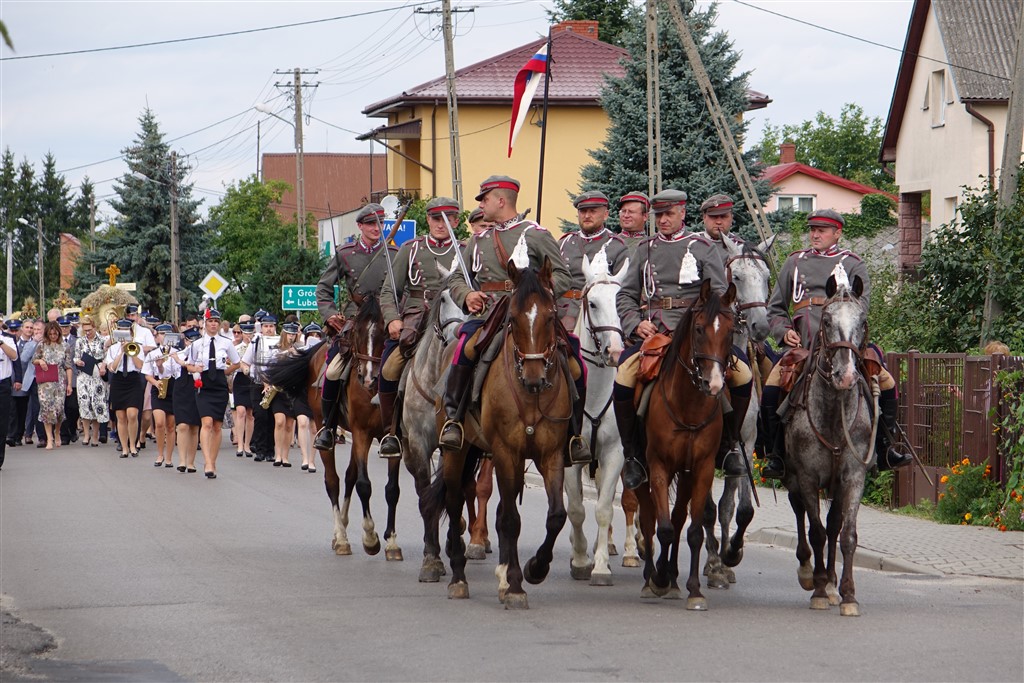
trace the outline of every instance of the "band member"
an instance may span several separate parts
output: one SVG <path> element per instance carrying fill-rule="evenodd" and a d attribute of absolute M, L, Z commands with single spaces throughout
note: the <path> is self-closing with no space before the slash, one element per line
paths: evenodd
<path fill-rule="evenodd" d="M 216 462 L 222 439 L 221 429 L 228 402 L 228 387 L 226 375 L 238 368 L 239 358 L 231 341 L 220 334 L 221 315 L 216 309 L 208 308 L 205 313 L 205 329 L 202 337 L 191 345 L 186 369 L 193 373 L 201 373 L 201 382 L 197 389 L 196 399 L 202 424 L 200 443 L 204 458 L 205 476 L 209 479 L 216 479 Z"/>
<path fill-rule="evenodd" d="M 166 334 L 175 331 L 171 324 L 162 324 L 155 327 L 155 337 L 158 347 L 147 354 L 142 371 L 149 386 L 150 402 L 152 410 L 158 454 L 154 466 L 172 468 L 172 455 L 174 448 L 175 421 L 173 411 L 173 371 L 177 369 L 173 365 L 169 357 L 171 350 L 166 343 Z"/>
<path fill-rule="evenodd" d="M 292 436 L 295 432 L 297 413 L 295 401 L 282 392 L 276 392 L 269 409 L 274 421 L 275 467 L 291 467 L 289 460 L 289 453 Z M 282 333 L 279 341 L 273 349 L 274 359 L 286 354 L 293 353 L 298 350 L 299 325 L 295 322 L 287 322 L 282 327 Z M 299 444 L 303 454 L 304 469 L 308 470 L 309 460 L 309 446 L 311 438 L 309 420 L 311 412 L 303 400 L 306 409 L 305 422 L 305 434 L 299 433 Z M 273 390 L 267 386 L 268 391 Z"/>
<path fill-rule="evenodd" d="M 243 366 L 233 374 L 232 383 L 232 394 L 234 401 L 234 432 L 237 457 L 254 457 L 249 447 L 253 429 L 252 400 L 250 395 L 251 381 Z M 252 342 L 255 330 L 255 325 L 249 321 L 237 323 L 233 331 L 236 351 L 242 359 L 247 349 Z"/>
<path fill-rule="evenodd" d="M 308 324 L 303 330 L 304 339 L 303 344 L 303 348 L 307 349 L 322 341 L 323 335 L 323 331 L 321 326 L 314 322 Z"/>
<path fill-rule="evenodd" d="M 196 398 L 196 385 L 201 373 L 191 374 L 186 368 L 192 345 L 201 335 L 197 328 L 186 328 L 182 333 L 182 341 L 179 347 L 172 351 L 168 359 L 170 363 L 170 372 L 174 378 L 172 394 L 172 411 L 174 416 L 178 456 L 178 472 L 196 472 L 195 462 L 201 419 Z"/>
<path fill-rule="evenodd" d="M 250 442 L 255 462 L 274 461 L 274 448 L 272 419 L 269 412 L 261 406 L 264 386 L 263 377 L 267 365 L 273 357 L 273 347 L 278 342 L 276 317 L 261 310 L 256 315 L 260 325 L 260 333 L 254 337 L 241 359 L 243 372 L 248 374 L 250 381 L 250 403 L 253 420 L 253 429 Z"/>
<path fill-rule="evenodd" d="M 144 348 L 133 340 L 132 321 L 125 319 L 117 321 L 105 359 L 110 377 L 110 394 L 111 408 L 115 413 L 117 425 L 117 435 L 120 442 L 122 458 L 138 457 L 138 447 L 139 413 L 144 404 L 142 392 L 144 379 L 142 373 Z"/>

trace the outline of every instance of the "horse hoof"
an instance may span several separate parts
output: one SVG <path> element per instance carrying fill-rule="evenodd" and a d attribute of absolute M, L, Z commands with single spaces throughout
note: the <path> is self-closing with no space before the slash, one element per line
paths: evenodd
<path fill-rule="evenodd" d="M 459 582 L 448 585 L 448 599 L 469 599 L 469 594 L 468 583 L 464 582 Z"/>
<path fill-rule="evenodd" d="M 614 556 L 618 555 L 617 546 L 613 543 L 608 543 L 608 556 Z"/>
<path fill-rule="evenodd" d="M 379 537 L 372 545 L 363 544 L 364 550 L 368 555 L 373 556 L 379 553 L 381 549 L 381 545 Z"/>
<path fill-rule="evenodd" d="M 590 580 L 594 567 L 593 563 L 589 563 L 585 566 L 579 567 L 570 563 L 570 576 L 575 580 Z"/>
<path fill-rule="evenodd" d="M 708 607 L 706 599 L 703 597 L 689 597 L 687 601 L 686 609 L 692 611 L 707 611 Z"/>
<path fill-rule="evenodd" d="M 729 589 L 729 583 L 726 577 L 721 573 L 716 572 L 708 575 L 707 578 L 706 584 L 709 589 Z"/>
<path fill-rule="evenodd" d="M 332 544 L 336 555 L 339 556 L 345 556 L 352 555 L 351 544 L 347 543 L 336 543 Z"/>
<path fill-rule="evenodd" d="M 551 564 L 546 565 L 542 572 L 537 567 L 536 557 L 531 557 L 523 569 L 523 578 L 529 583 L 535 585 L 543 582 L 547 575 Z"/>
<path fill-rule="evenodd" d="M 425 564 L 421 569 L 417 580 L 422 583 L 435 583 L 440 581 L 441 573 L 435 564 Z"/>
<path fill-rule="evenodd" d="M 399 548 L 389 548 L 385 550 L 385 555 L 386 561 L 404 561 L 402 550 Z"/>
<path fill-rule="evenodd" d="M 590 586 L 614 586 L 613 578 L 610 572 L 606 574 L 600 573 L 593 573 L 592 571 L 590 578 Z"/>
<path fill-rule="evenodd" d="M 659 598 L 663 597 L 667 594 L 671 587 L 672 586 L 667 586 L 661 587 L 657 586 L 652 580 L 649 580 L 647 586 L 655 597 Z"/>
<path fill-rule="evenodd" d="M 859 607 L 858 603 L 853 602 L 839 604 L 840 609 L 839 611 L 841 616 L 853 616 L 855 617 L 860 616 Z"/>
<path fill-rule="evenodd" d="M 741 548 L 734 553 L 724 553 L 721 558 L 724 565 L 728 567 L 735 567 L 740 563 L 743 557 L 743 549 Z"/>
<path fill-rule="evenodd" d="M 491 543 L 488 539 L 485 543 L 485 552 L 489 554 L 493 552 Z"/>
<path fill-rule="evenodd" d="M 524 610 L 529 609 L 527 597 L 526 593 L 506 593 L 504 601 L 504 606 L 506 610 Z"/>
<path fill-rule="evenodd" d="M 643 587 L 641 591 L 641 599 L 657 599 L 658 596 L 651 587 L 650 583 L 648 581 Z"/>
<path fill-rule="evenodd" d="M 801 565 L 798 569 L 798 580 L 800 585 L 804 590 L 809 591 L 814 590 L 813 571 L 809 565 Z"/>
<path fill-rule="evenodd" d="M 812 597 L 810 600 L 810 609 L 815 610 L 828 610 L 830 606 L 829 601 L 827 597 Z"/>
<path fill-rule="evenodd" d="M 736 574 L 732 569 L 726 568 L 723 571 L 723 573 L 729 583 L 736 583 Z"/>
<path fill-rule="evenodd" d="M 480 544 L 474 544 L 470 543 L 467 547 L 465 555 L 467 560 L 484 560 L 486 557 L 485 547 Z"/>
<path fill-rule="evenodd" d="M 682 600 L 682 595 L 681 591 L 678 586 L 672 586 L 662 597 L 663 599 L 672 600 Z"/>
<path fill-rule="evenodd" d="M 639 557 L 635 556 L 624 556 L 622 562 L 622 566 L 626 568 L 637 568 L 641 566 Z"/>

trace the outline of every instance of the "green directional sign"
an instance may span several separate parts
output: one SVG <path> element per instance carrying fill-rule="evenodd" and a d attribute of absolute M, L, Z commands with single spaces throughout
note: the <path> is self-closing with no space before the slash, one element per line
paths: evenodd
<path fill-rule="evenodd" d="M 281 306 L 281 310 L 295 310 L 299 311 L 308 310 L 317 310 L 316 295 L 316 289 L 317 285 L 282 285 Z M 336 302 L 340 293 L 338 285 L 334 285 L 334 292 Z"/>

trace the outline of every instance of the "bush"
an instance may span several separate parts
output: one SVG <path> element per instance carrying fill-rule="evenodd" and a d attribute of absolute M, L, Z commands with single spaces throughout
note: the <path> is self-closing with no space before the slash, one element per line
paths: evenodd
<path fill-rule="evenodd" d="M 937 521 L 949 524 L 983 524 L 987 516 L 991 517 L 994 511 L 998 509 L 1000 494 L 997 483 L 990 478 L 991 466 L 983 463 L 973 464 L 968 458 L 964 458 L 961 462 L 953 466 L 948 475 L 943 475 L 939 482 L 946 484 L 946 490 L 940 494 L 936 512 Z"/>

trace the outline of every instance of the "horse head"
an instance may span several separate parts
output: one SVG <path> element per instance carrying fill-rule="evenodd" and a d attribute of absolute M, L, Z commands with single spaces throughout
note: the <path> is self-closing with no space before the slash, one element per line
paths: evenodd
<path fill-rule="evenodd" d="M 867 308 L 860 298 L 863 292 L 863 282 L 859 276 L 855 276 L 852 285 L 845 279 L 845 272 L 838 280 L 835 274 L 830 276 L 826 284 L 827 299 L 822 308 L 819 336 L 819 355 L 818 368 L 831 382 L 834 388 L 841 391 L 847 391 L 854 387 L 859 374 L 858 363 L 867 342 Z"/>
<path fill-rule="evenodd" d="M 507 269 L 514 285 L 509 306 L 509 337 L 514 351 L 519 380 L 530 393 L 538 393 L 551 386 L 548 375 L 555 361 L 557 315 L 554 296 L 552 292 L 552 270 L 550 260 L 546 257 L 538 274 L 528 267 L 518 268 L 511 259 Z"/>
<path fill-rule="evenodd" d="M 736 299 L 736 285 L 730 282 L 724 295 L 720 296 L 712 291 L 710 279 L 704 279 L 699 296 L 677 329 L 678 340 L 674 340 L 674 346 L 678 347 L 676 357 L 690 375 L 695 385 L 707 396 L 717 396 L 725 386 L 725 370 L 731 350 L 734 321 L 732 307 Z M 685 351 L 688 346 L 689 360 L 682 360 L 679 351 Z"/>
<path fill-rule="evenodd" d="M 623 334 L 616 305 L 616 297 L 625 279 L 629 263 L 628 257 L 615 275 L 609 273 L 609 266 L 604 248 L 602 248 L 591 261 L 584 255 L 582 267 L 585 278 L 580 313 L 577 319 L 575 331 L 580 340 L 584 357 L 602 367 L 615 365 L 623 349 Z"/>
<path fill-rule="evenodd" d="M 357 313 L 354 320 L 352 348 L 356 364 L 357 376 L 360 384 L 366 388 L 372 390 L 376 383 L 379 372 L 381 358 L 385 337 L 385 330 L 383 316 L 377 297 L 371 294 L 366 296 Z"/>
<path fill-rule="evenodd" d="M 756 248 L 739 244 L 721 234 L 720 240 L 727 250 L 726 269 L 727 280 L 736 285 L 736 299 L 738 303 L 739 324 L 745 325 L 747 333 L 755 343 L 763 342 L 770 333 L 767 311 L 767 306 L 769 295 L 769 269 L 764 255 L 774 242 L 774 235 Z"/>

